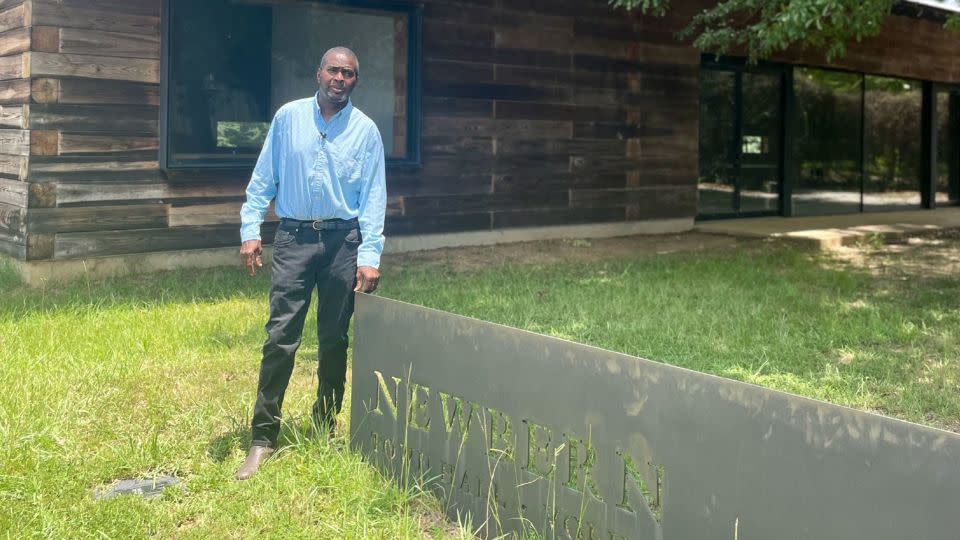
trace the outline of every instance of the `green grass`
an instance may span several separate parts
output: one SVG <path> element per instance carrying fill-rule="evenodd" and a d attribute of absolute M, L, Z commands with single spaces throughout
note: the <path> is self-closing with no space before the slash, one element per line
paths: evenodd
<path fill-rule="evenodd" d="M 238 270 L 193 270 L 31 290 L 17 284 L 9 269 L 0 268 L 0 489 L 0 537 L 105 537 L 246 538 L 258 536 L 300 538 L 412 538 L 463 534 L 435 519 L 437 502 L 412 490 L 398 490 L 345 448 L 345 440 L 311 440 L 305 425 L 315 386 L 316 333 L 310 320 L 285 406 L 284 450 L 250 482 L 238 483 L 231 479 L 249 443 L 248 420 L 254 396 L 269 276 L 249 279 Z M 803 251 L 776 244 L 735 251 L 624 257 L 599 261 L 543 265 L 491 263 L 476 270 L 456 271 L 441 257 L 410 255 L 386 259 L 383 295 L 940 427 L 960 428 L 957 351 L 960 340 L 960 278 L 920 279 L 881 278 Z M 183 489 L 168 490 L 158 501 L 124 497 L 98 503 L 91 493 L 116 479 L 172 473 L 186 480 Z"/>
<path fill-rule="evenodd" d="M 267 275 L 250 280 L 236 270 L 179 272 L 95 283 L 75 283 L 62 290 L 30 290 L 14 285 L 7 272 L 0 307 L 0 454 L 0 537 L 99 538 L 173 537 L 182 538 L 422 538 L 421 518 L 436 514 L 414 490 L 398 490 L 351 452 L 342 451 L 346 441 L 309 438 L 306 419 L 315 389 L 316 329 L 308 330 L 288 396 L 281 452 L 252 480 L 240 484 L 231 479 L 249 444 L 248 421 L 254 396 L 266 305 Z M 159 501 L 125 496 L 97 503 L 91 492 L 120 478 L 173 474 L 185 479 L 183 490 L 168 490 Z"/>
<path fill-rule="evenodd" d="M 494 266 L 466 274 L 453 271 L 442 260 L 416 265 L 416 256 L 408 256 L 389 277 L 385 296 L 811 397 L 949 429 L 960 430 L 960 362 L 960 277 L 935 279 L 880 278 L 828 258 L 784 245 L 768 245 L 745 250 L 633 257 L 545 266 Z"/>

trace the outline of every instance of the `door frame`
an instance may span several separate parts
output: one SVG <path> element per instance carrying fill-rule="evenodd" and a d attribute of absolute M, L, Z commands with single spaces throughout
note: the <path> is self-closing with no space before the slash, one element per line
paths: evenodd
<path fill-rule="evenodd" d="M 791 192 L 788 176 L 787 158 L 793 153 L 788 152 L 788 145 L 792 144 L 789 127 L 792 123 L 792 65 L 768 62 L 748 63 L 746 59 L 722 57 L 705 53 L 701 57 L 700 69 L 704 70 L 734 73 L 734 134 L 730 150 L 734 160 L 734 192 L 732 212 L 719 214 L 700 214 L 698 209 L 697 220 L 704 220 L 777 216 L 788 216 L 790 206 L 787 202 Z M 780 81 L 780 94 L 778 103 L 781 117 L 779 133 L 780 141 L 777 164 L 779 178 L 777 210 L 741 212 L 741 197 L 743 122 L 743 73 L 770 75 L 778 76 Z"/>

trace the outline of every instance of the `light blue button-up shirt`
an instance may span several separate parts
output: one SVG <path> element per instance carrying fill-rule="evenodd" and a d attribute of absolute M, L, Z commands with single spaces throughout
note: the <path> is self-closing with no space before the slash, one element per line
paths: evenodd
<path fill-rule="evenodd" d="M 384 150 L 380 133 L 373 121 L 349 103 L 326 123 L 315 96 L 284 104 L 275 115 L 246 191 L 247 200 L 241 210 L 241 241 L 260 239 L 260 228 L 270 201 L 274 199 L 277 216 L 301 220 L 358 218 L 362 240 L 358 253 L 357 265 L 378 268 L 384 243 L 383 230 L 386 202 Z"/>

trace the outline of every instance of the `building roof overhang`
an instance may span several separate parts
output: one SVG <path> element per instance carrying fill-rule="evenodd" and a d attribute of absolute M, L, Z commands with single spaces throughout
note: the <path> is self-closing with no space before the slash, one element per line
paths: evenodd
<path fill-rule="evenodd" d="M 960 0 L 907 0 L 902 3 L 911 4 L 915 4 L 919 6 L 923 6 L 940 10 L 952 13 L 960 13 Z"/>
<path fill-rule="evenodd" d="M 894 5 L 893 14 L 927 20 L 944 24 L 952 15 L 960 15 L 960 0 L 902 0 Z"/>

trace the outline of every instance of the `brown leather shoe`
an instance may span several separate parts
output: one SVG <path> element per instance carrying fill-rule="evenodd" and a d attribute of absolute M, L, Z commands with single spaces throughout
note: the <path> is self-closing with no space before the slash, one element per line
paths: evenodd
<path fill-rule="evenodd" d="M 267 460 L 275 451 L 273 448 L 266 446 L 252 446 L 244 462 L 238 470 L 234 478 L 239 481 L 248 479 L 256 473 L 263 462 Z"/>

